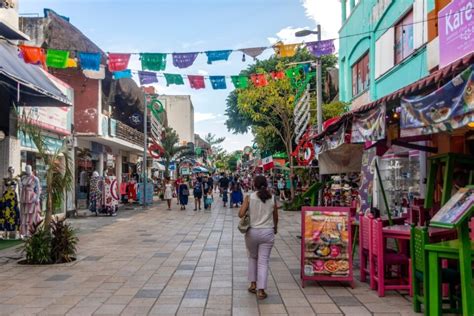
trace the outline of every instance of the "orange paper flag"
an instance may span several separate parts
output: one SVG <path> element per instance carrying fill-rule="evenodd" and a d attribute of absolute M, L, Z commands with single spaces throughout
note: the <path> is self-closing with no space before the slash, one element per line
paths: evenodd
<path fill-rule="evenodd" d="M 281 42 L 279 42 L 273 46 L 274 49 L 276 54 L 280 57 L 292 57 L 296 54 L 298 47 L 299 49 L 300 44 L 288 44 L 286 45 Z"/>
<path fill-rule="evenodd" d="M 46 61 L 46 56 L 43 49 L 39 47 L 28 46 L 24 45 L 20 45 L 21 55 L 22 53 L 23 58 L 26 63 L 34 64 L 38 65 L 39 64 L 43 65 L 43 67 L 45 67 Z"/>

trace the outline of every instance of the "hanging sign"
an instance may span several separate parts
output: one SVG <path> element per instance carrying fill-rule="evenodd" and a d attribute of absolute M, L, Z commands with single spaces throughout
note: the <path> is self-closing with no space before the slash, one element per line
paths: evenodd
<path fill-rule="evenodd" d="M 426 96 L 422 97 L 402 98 L 401 104 L 402 110 L 400 123 L 402 136 L 411 131 L 415 130 L 420 134 L 425 135 L 432 134 L 444 131 L 448 131 L 465 126 L 470 122 L 474 120 L 474 66 L 471 66 L 452 80 L 437 90 Z"/>
<path fill-rule="evenodd" d="M 324 281 L 344 281 L 352 283 L 353 279 L 352 248 L 350 208 L 340 207 L 303 207 L 301 212 L 302 216 L 301 261 L 301 277 L 303 285 L 305 280 Z"/>
<path fill-rule="evenodd" d="M 366 112 L 360 113 L 354 113 L 352 124 L 351 143 L 364 143 L 367 141 L 377 141 L 385 138 L 386 134 L 386 123 L 385 125 L 386 107 L 384 103 L 382 105 Z"/>

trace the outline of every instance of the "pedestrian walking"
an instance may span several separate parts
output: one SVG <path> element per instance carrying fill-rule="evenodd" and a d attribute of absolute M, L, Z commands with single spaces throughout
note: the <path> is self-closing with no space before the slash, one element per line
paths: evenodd
<path fill-rule="evenodd" d="M 188 203 L 189 193 L 189 188 L 187 182 L 188 181 L 184 181 L 180 184 L 179 189 L 179 199 L 181 207 L 181 210 L 185 210 Z"/>
<path fill-rule="evenodd" d="M 250 225 L 245 235 L 245 242 L 248 254 L 248 279 L 250 283 L 248 291 L 256 294 L 258 299 L 264 299 L 268 296 L 265 291 L 267 287 L 268 272 L 270 255 L 274 242 L 274 237 L 277 232 L 278 220 L 278 208 L 274 198 L 268 189 L 267 179 L 263 176 L 257 176 L 254 180 L 254 187 L 256 191 L 246 197 L 239 211 L 239 217 L 242 218 L 248 213 L 250 220 Z"/>
<path fill-rule="evenodd" d="M 164 198 L 166 201 L 168 206 L 168 210 L 171 210 L 171 203 L 173 196 L 173 186 L 170 181 L 170 179 L 168 176 L 165 180 L 165 185 Z"/>
<path fill-rule="evenodd" d="M 201 201 L 203 197 L 203 185 L 202 178 L 197 176 L 193 186 L 193 193 L 195 205 L 194 211 L 201 210 Z"/>
<path fill-rule="evenodd" d="M 280 200 L 285 201 L 286 199 L 285 192 L 285 188 L 286 184 L 284 178 L 282 177 L 280 177 L 277 183 L 277 188 L 278 186 Z"/>

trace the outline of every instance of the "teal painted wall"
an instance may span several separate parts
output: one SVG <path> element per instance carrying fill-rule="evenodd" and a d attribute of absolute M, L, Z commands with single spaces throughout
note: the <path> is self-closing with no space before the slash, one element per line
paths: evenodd
<path fill-rule="evenodd" d="M 427 75 L 428 73 L 426 63 L 426 50 L 423 48 L 418 51 L 416 55 L 409 56 L 402 64 L 397 65 L 376 80 L 375 79 L 375 42 L 407 12 L 413 6 L 414 0 L 392 0 L 392 2 L 376 23 L 372 24 L 372 8 L 378 2 L 375 0 L 361 0 L 347 19 L 343 24 L 339 34 L 340 38 L 339 47 L 340 99 L 345 102 L 350 102 L 352 99 L 352 74 L 351 70 L 352 66 L 365 52 L 370 51 L 369 59 L 370 77 L 370 98 L 372 101 L 382 97 Z M 434 0 L 426 0 L 428 8 L 434 7 Z"/>

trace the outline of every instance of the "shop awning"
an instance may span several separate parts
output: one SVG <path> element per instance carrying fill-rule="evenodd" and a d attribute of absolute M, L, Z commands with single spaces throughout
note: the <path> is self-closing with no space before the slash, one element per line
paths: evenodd
<path fill-rule="evenodd" d="M 37 106 L 71 106 L 72 102 L 67 96 L 63 94 L 54 82 L 52 82 L 39 66 L 37 66 L 25 63 L 18 55 L 17 47 L 4 42 L 0 44 L 0 85 L 12 91 L 16 95 L 19 86 L 20 105 Z"/>

